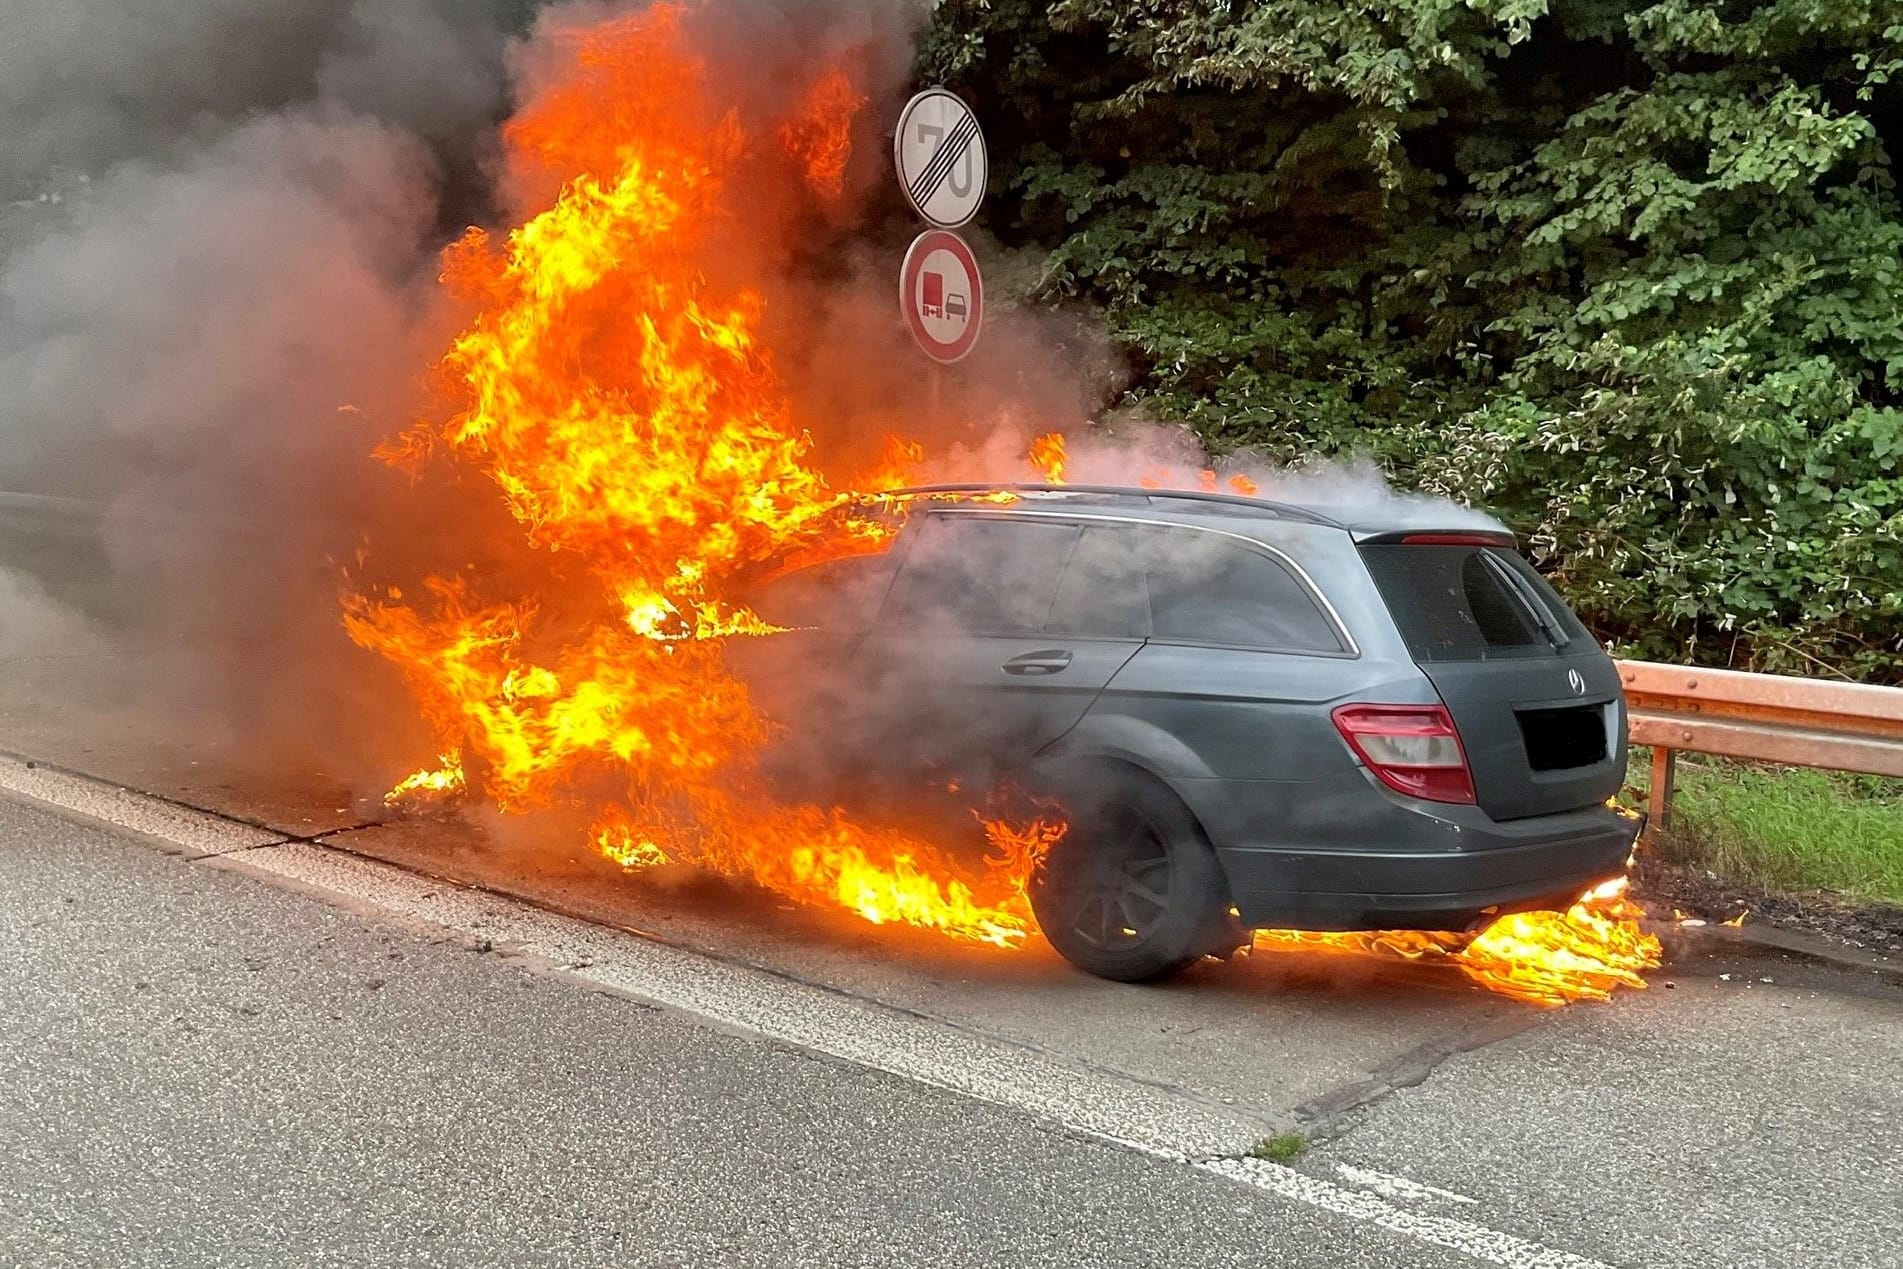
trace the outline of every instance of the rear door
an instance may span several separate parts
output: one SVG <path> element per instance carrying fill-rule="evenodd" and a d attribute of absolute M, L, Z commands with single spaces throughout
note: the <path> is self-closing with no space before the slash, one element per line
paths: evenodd
<path fill-rule="evenodd" d="M 811 565 L 767 581 L 745 597 L 750 610 L 778 630 L 775 634 L 725 639 L 721 655 L 748 686 L 754 702 L 775 725 L 776 740 L 762 757 L 762 768 L 784 797 L 823 804 L 841 803 L 865 791 L 867 765 L 879 754 L 875 737 L 883 719 L 876 703 L 864 692 L 854 655 L 889 587 L 897 561 L 890 553 L 857 556 Z"/>
<path fill-rule="evenodd" d="M 1124 533 L 1123 555 L 1140 573 L 1150 613 L 1151 638 L 1112 683 L 1096 710 L 1105 724 L 1118 717 L 1135 720 L 1152 742 L 1169 746 L 1184 769 L 1198 768 L 1225 784 L 1224 798 L 1269 784 L 1294 786 L 1343 766 L 1346 756 L 1325 708 L 1315 708 L 1345 691 L 1344 669 L 1353 666 L 1355 652 L 1286 556 L 1260 543 L 1200 528 L 1132 527 Z M 1330 809 L 1309 798 L 1303 813 L 1331 814 Z"/>
<path fill-rule="evenodd" d="M 771 579 L 746 597 L 748 609 L 777 630 L 767 637 L 729 639 L 725 653 L 728 663 L 747 680 L 772 714 L 789 718 L 807 717 L 827 706 L 814 692 L 850 684 L 852 652 L 867 632 L 891 582 L 896 561 L 891 553 L 852 556 L 807 566 Z"/>
<path fill-rule="evenodd" d="M 1478 804 L 1494 819 L 1506 820 L 1575 809 L 1604 801 L 1619 789 L 1625 768 L 1625 717 L 1621 686 L 1613 662 L 1532 567 L 1509 546 L 1463 535 L 1416 535 L 1398 541 L 1363 543 L 1360 551 L 1419 667 L 1433 683 L 1452 714 L 1472 769 Z"/>
<path fill-rule="evenodd" d="M 1091 629 L 1060 614 L 1086 611 L 1087 588 L 1060 585 L 1086 534 L 1075 522 L 961 512 L 935 512 L 914 523 L 899 573 L 857 661 L 871 689 L 884 697 L 894 727 L 889 738 L 933 763 L 981 775 L 999 765 L 1016 766 L 1074 725 L 1114 674 L 1142 643 L 1142 632 L 1127 623 L 1112 630 Z M 1089 575 L 1092 546 L 1078 561 L 1080 579 Z"/>

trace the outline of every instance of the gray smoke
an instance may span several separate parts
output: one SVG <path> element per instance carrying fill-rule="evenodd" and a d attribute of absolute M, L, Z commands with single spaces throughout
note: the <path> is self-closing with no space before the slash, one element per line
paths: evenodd
<path fill-rule="evenodd" d="M 532 5 L 511 0 L 11 0 L 0 52 L 0 569 L 0 651 L 55 659 L 86 639 L 110 642 L 123 681 L 74 684 L 74 695 L 159 706 L 179 722 L 214 730 L 244 716 L 247 737 L 318 737 L 341 708 L 329 670 L 348 652 L 336 622 L 337 571 L 369 532 L 405 511 L 392 477 L 367 459 L 369 448 L 421 405 L 419 376 L 447 329 L 430 279 L 445 230 L 481 207 L 444 207 L 444 195 L 468 202 L 505 103 L 504 48 Z"/>
<path fill-rule="evenodd" d="M 430 408 L 423 374 L 459 323 L 435 283 L 440 245 L 466 222 L 505 222 L 524 192 L 507 180 L 497 209 L 495 129 L 516 86 L 532 91 L 554 31 L 633 6 L 585 0 L 545 12 L 531 0 L 10 0 L 0 39 L 0 658 L 87 667 L 65 697 L 155 709 L 172 730 L 231 737 L 284 763 L 358 764 L 353 745 L 413 760 L 424 742 L 388 669 L 347 644 L 337 614 L 340 580 L 364 550 L 391 574 L 428 548 L 418 570 L 500 568 L 472 545 L 521 535 L 466 527 L 470 516 L 503 516 L 499 498 L 407 479 L 368 458 L 372 446 Z M 890 186 L 889 128 L 904 94 L 923 4 L 740 0 L 696 10 L 695 31 L 718 108 L 768 118 L 827 64 L 845 64 L 871 99 L 858 120 L 844 198 L 822 207 L 787 181 L 756 181 L 709 259 L 715 291 L 754 286 L 767 296 L 765 337 L 831 472 L 859 470 L 889 432 L 918 439 L 941 459 L 923 478 L 1021 477 L 1024 440 L 1058 427 L 1076 439 L 1074 479 L 1140 480 L 1161 462 L 1191 474 L 1207 462 L 1179 432 L 1129 430 L 1095 445 L 1077 425 L 1115 392 L 1121 364 L 1093 323 L 1013 306 L 1036 262 L 1013 259 L 978 236 L 996 284 L 983 342 L 954 373 L 930 373 L 894 317 L 893 272 L 915 225 Z M 1337 483 L 1353 498 L 1380 496 L 1379 479 L 1360 471 Z"/>
<path fill-rule="evenodd" d="M 425 374 L 461 323 L 435 282 L 440 247 L 467 223 L 508 224 L 521 194 L 502 167 L 495 127 L 534 79 L 553 29 L 630 11 L 639 0 L 574 0 L 558 7 L 533 0 L 11 0 L 0 39 L 0 649 L 14 678 L 24 665 L 84 667 L 58 701 L 130 707 L 171 734 L 230 739 L 284 767 L 412 760 L 424 742 L 392 671 L 347 643 L 338 618 L 338 591 L 361 557 L 388 573 L 503 569 L 480 545 L 521 535 L 468 521 L 505 514 L 491 491 L 459 493 L 440 472 L 420 485 L 368 458 L 373 445 L 433 409 Z M 693 17 L 719 101 L 750 112 L 842 59 L 873 92 L 845 197 L 824 228 L 841 238 L 884 174 L 885 127 L 903 93 L 923 4 L 745 0 L 706 6 Z M 788 373 L 856 433 L 868 394 L 846 388 L 864 366 L 828 363 L 838 333 L 884 321 L 887 347 L 901 337 L 890 317 L 892 259 L 854 288 L 829 279 L 764 278 L 772 313 L 806 309 L 818 356 L 786 336 Z M 769 188 L 757 192 L 720 265 L 744 280 L 783 257 L 816 210 Z"/>
<path fill-rule="evenodd" d="M 10 0 L 0 66 L 0 192 L 31 187 L 51 172 L 94 173 L 119 160 L 162 155 L 183 138 L 213 136 L 249 116 L 318 103 L 401 126 L 433 141 L 465 137 L 491 117 L 499 101 L 500 65 L 506 35 L 533 5 L 525 0 Z"/>

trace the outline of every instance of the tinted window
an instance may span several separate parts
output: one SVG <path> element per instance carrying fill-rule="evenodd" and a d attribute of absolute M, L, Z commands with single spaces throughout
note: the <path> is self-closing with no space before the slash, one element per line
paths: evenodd
<path fill-rule="evenodd" d="M 1153 630 L 1155 638 L 1285 650 L 1334 652 L 1343 650 L 1337 634 L 1304 586 L 1282 565 L 1263 552 L 1204 533 L 1154 533 L 1144 550 Z"/>
<path fill-rule="evenodd" d="M 753 610 L 767 622 L 791 628 L 860 629 L 870 622 L 890 581 L 893 561 L 888 554 L 872 554 L 831 561 L 798 570 L 769 582 L 754 599 Z"/>
<path fill-rule="evenodd" d="M 904 562 L 882 615 L 881 624 L 944 627 L 973 632 L 1009 633 L 1038 631 L 1046 620 L 1062 569 L 1081 532 L 1071 525 L 944 514 L 927 516 L 913 526 Z"/>
<path fill-rule="evenodd" d="M 1102 638 L 1143 638 L 1149 634 L 1149 609 L 1144 570 L 1139 550 L 1142 535 L 1134 529 L 1086 528 L 1068 562 L 1045 627 L 1048 632 Z"/>
<path fill-rule="evenodd" d="M 1589 636 L 1542 579 L 1515 551 L 1481 546 L 1427 544 L 1362 546 L 1361 552 L 1414 658 L 1420 661 L 1465 661 L 1554 655 L 1573 640 Z"/>

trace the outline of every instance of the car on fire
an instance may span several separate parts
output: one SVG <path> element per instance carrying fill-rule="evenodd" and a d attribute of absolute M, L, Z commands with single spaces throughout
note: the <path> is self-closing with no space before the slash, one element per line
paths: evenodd
<path fill-rule="evenodd" d="M 822 745 L 856 772 L 894 761 L 1055 799 L 1071 822 L 1028 883 L 1043 934 L 1074 965 L 1126 982 L 1157 978 L 1246 942 L 1250 928 L 1464 930 L 1503 912 L 1559 906 L 1622 872 L 1640 825 L 1608 804 L 1626 771 L 1626 706 L 1614 662 L 1500 528 L 1451 506 L 1438 514 L 1404 502 L 1327 509 L 1239 496 L 1118 487 L 990 486 L 910 490 L 910 513 L 890 550 L 792 570 L 763 590 L 763 615 L 797 630 L 783 649 L 803 685 L 830 684 Z"/>

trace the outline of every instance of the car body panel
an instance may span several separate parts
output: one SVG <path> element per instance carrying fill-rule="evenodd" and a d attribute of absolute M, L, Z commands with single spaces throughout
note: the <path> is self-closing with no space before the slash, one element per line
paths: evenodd
<path fill-rule="evenodd" d="M 1605 800 L 1619 790 L 1625 775 L 1625 721 L 1622 686 L 1613 662 L 1592 643 L 1580 641 L 1580 650 L 1570 655 L 1523 661 L 1430 663 L 1421 667 L 1453 714 L 1472 771 L 1479 805 L 1497 820 L 1508 820 L 1563 811 Z M 1524 719 L 1537 712 L 1592 711 L 1604 734 L 1602 759 L 1588 765 L 1543 773 L 1529 768 Z"/>
<path fill-rule="evenodd" d="M 914 704 L 907 712 L 921 723 L 913 736 L 917 754 L 928 763 L 941 765 L 976 755 L 1032 755 L 1072 729 L 1119 670 L 1142 646 L 1142 640 L 1087 639 L 1039 634 L 1008 636 L 938 634 L 873 630 L 857 648 L 855 673 L 891 699 L 909 697 Z M 941 719 L 958 719 L 956 727 L 933 724 Z"/>

